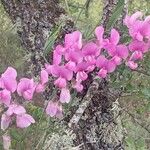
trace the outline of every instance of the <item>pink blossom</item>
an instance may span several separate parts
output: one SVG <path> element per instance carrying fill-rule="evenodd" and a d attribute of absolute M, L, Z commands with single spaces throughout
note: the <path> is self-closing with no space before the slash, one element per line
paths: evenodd
<path fill-rule="evenodd" d="M 138 66 L 138 64 L 133 61 L 129 61 L 125 64 L 133 70 L 135 70 Z"/>
<path fill-rule="evenodd" d="M 9 149 L 11 145 L 11 139 L 9 135 L 6 134 L 2 136 L 3 140 L 3 146 L 4 150 L 9 150 Z"/>
<path fill-rule="evenodd" d="M 82 35 L 80 31 L 75 31 L 71 33 L 65 35 L 65 48 L 68 48 L 66 49 L 71 48 L 78 50 L 82 48 Z"/>
<path fill-rule="evenodd" d="M 60 99 L 59 99 L 61 103 L 69 103 L 71 98 L 70 91 L 66 88 L 62 88 L 61 91 L 60 95 Z"/>
<path fill-rule="evenodd" d="M 16 117 L 16 121 L 17 127 L 22 128 L 26 128 L 32 124 L 30 123 L 35 123 L 35 121 L 32 116 L 31 116 L 28 114 L 24 114 L 26 113 L 18 115 Z"/>
<path fill-rule="evenodd" d="M 62 106 L 57 103 L 59 102 L 55 102 L 49 101 L 49 102 L 46 109 L 46 114 L 51 116 L 52 117 L 56 116 L 57 117 L 61 117 L 62 115 Z"/>
<path fill-rule="evenodd" d="M 89 63 L 93 65 L 94 65 L 96 61 L 96 57 L 100 54 L 100 50 L 96 44 L 92 42 L 91 42 L 89 43 L 88 43 L 84 46 L 82 50 L 84 57 L 85 60 Z"/>
<path fill-rule="evenodd" d="M 5 89 L 3 90 L 1 90 L 0 93 L 0 103 L 3 103 L 7 106 L 9 106 L 11 101 L 11 95 L 10 91 L 9 91 Z"/>
<path fill-rule="evenodd" d="M 104 43 L 103 36 L 104 32 L 104 28 L 102 26 L 98 26 L 95 30 L 95 34 L 97 38 L 100 50 L 102 47 L 103 49 Z"/>
<path fill-rule="evenodd" d="M 99 70 L 98 74 L 100 77 L 105 78 L 106 77 L 108 73 L 114 72 L 114 71 L 116 68 L 116 64 L 111 60 L 106 59 L 106 58 L 102 55 L 98 57 L 96 64 L 97 67 L 100 68 L 100 72 Z"/>
<path fill-rule="evenodd" d="M 148 38 L 150 41 L 150 26 L 149 17 L 147 18 L 143 21 L 139 20 L 139 18 L 140 18 L 144 15 L 140 12 L 136 12 L 136 13 L 130 16 L 126 16 L 126 18 L 124 20 L 124 24 L 129 28 L 129 32 L 133 39 L 134 38 L 136 40 L 140 41 L 144 41 L 145 38 Z"/>
<path fill-rule="evenodd" d="M 48 81 L 48 72 L 47 74 L 46 70 L 42 70 L 40 76 L 40 83 L 37 85 L 36 90 L 37 93 L 43 92 L 45 89 L 46 84 Z"/>
<path fill-rule="evenodd" d="M 134 52 L 135 51 L 141 51 L 143 53 L 147 52 L 150 47 L 149 43 L 144 43 L 146 42 L 136 40 L 132 40 L 132 41 L 129 45 L 129 47 L 130 51 Z"/>
<path fill-rule="evenodd" d="M 23 96 L 25 100 L 31 100 L 35 91 L 36 85 L 33 80 L 34 79 L 22 78 L 19 83 L 17 89 L 17 91 L 19 96 Z"/>
<path fill-rule="evenodd" d="M 81 82 L 77 81 L 73 87 L 78 91 L 76 92 L 81 92 L 83 89 L 83 84 L 82 86 Z"/>
<path fill-rule="evenodd" d="M 7 111 L 2 115 L 1 122 L 1 129 L 3 130 L 7 129 L 12 120 L 14 116 L 16 117 L 16 121 L 17 127 L 24 128 L 28 127 L 28 126 L 32 124 L 30 123 L 35 123 L 35 121 L 32 116 L 31 116 L 28 114 L 26 114 L 26 111 L 24 107 L 16 104 L 11 104 L 13 105 L 10 105 Z"/>
<path fill-rule="evenodd" d="M 11 122 L 11 117 L 4 113 L 3 115 L 2 113 L 1 122 L 1 128 L 2 130 L 6 130 L 9 126 L 9 125 Z"/>
<path fill-rule="evenodd" d="M 55 79 L 54 85 L 60 88 L 65 88 L 67 84 L 67 83 L 66 79 L 59 77 L 56 81 Z"/>
<path fill-rule="evenodd" d="M 13 91 L 14 93 L 17 87 L 17 80 L 16 82 L 17 73 L 15 69 L 11 67 L 8 67 L 6 71 L 1 75 L 0 82 L 0 88 L 5 89 L 6 89 L 11 92 L 13 93 Z"/>

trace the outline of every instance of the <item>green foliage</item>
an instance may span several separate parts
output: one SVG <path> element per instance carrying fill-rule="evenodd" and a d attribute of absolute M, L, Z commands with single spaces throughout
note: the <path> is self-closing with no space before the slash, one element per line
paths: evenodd
<path fill-rule="evenodd" d="M 0 39 L 0 71 L 1 72 L 9 66 L 13 66 L 17 68 L 21 69 L 24 62 L 23 59 L 23 55 L 25 54 L 21 45 L 21 42 L 19 38 L 16 34 L 15 30 L 15 26 L 13 26 L 11 22 L 8 18 L 8 17 L 4 11 L 4 10 L 0 3 L 0 6 L 0 37 L 1 41 Z"/>
<path fill-rule="evenodd" d="M 123 11 L 125 1 L 123 0 L 119 0 L 116 6 L 116 7 L 113 12 L 108 22 L 106 27 L 107 29 L 108 30 L 113 27 L 118 19 L 121 15 Z"/>

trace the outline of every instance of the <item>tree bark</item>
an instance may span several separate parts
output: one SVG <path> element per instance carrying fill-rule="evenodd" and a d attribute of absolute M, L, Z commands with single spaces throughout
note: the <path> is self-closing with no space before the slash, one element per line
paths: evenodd
<path fill-rule="evenodd" d="M 119 105 L 117 101 L 119 95 L 118 93 L 110 94 L 110 90 L 108 87 L 108 82 L 105 80 L 101 80 L 97 87 L 96 91 L 93 93 L 92 91 L 95 87 L 94 88 L 90 86 L 93 81 L 92 82 L 92 78 L 87 85 L 87 89 L 80 99 L 81 105 L 83 101 L 89 101 L 84 109 L 81 114 L 76 125 L 71 127 L 77 136 L 76 140 L 74 141 L 75 145 L 83 145 L 80 147 L 84 150 L 119 150 L 123 149 L 123 130 L 120 119 L 120 112 Z M 31 63 L 30 70 L 33 75 L 38 75 L 41 68 L 45 62 L 45 59 L 43 55 L 44 47 L 46 41 L 48 37 L 48 33 L 50 32 L 52 28 L 56 26 L 60 18 L 65 12 L 63 8 L 59 4 L 59 0 L 18 0 L 1 0 L 2 4 L 9 15 L 13 23 L 17 25 L 18 29 L 17 31 L 22 40 L 22 44 L 31 55 L 30 61 Z M 108 20 L 112 13 L 112 11 L 116 5 L 117 0 L 104 0 L 105 3 L 103 16 L 103 20 L 102 25 L 106 26 Z M 73 24 L 71 20 L 66 20 L 66 23 L 61 32 L 60 37 L 63 37 L 64 34 L 73 30 Z M 71 119 L 74 114 L 70 115 L 67 120 L 69 123 Z M 87 93 L 90 96 L 86 96 Z M 88 91 L 88 86 L 90 88 Z"/>

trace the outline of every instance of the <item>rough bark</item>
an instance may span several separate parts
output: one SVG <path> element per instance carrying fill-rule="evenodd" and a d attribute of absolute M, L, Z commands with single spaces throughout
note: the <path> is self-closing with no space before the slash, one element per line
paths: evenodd
<path fill-rule="evenodd" d="M 43 57 L 44 46 L 50 32 L 57 23 L 59 20 L 61 15 L 65 14 L 65 12 L 63 8 L 59 6 L 59 0 L 8 0 L 1 0 L 2 3 L 6 11 L 9 15 L 13 23 L 16 24 L 17 28 L 18 35 L 21 37 L 23 47 L 31 54 L 30 62 L 31 64 L 29 65 L 30 69 L 34 75 L 38 75 L 38 74 L 41 69 L 42 63 L 43 65 L 45 61 Z M 68 32 L 68 31 L 72 30 L 73 24 L 70 20 L 66 20 L 66 25 L 62 30 L 66 31 L 64 33 Z M 63 34 L 61 31 L 62 35 L 59 36 L 62 36 Z M 67 26 L 67 31 L 66 29 Z"/>
<path fill-rule="evenodd" d="M 123 143 L 122 145 L 123 138 L 122 127 L 119 116 L 120 109 L 118 103 L 117 104 L 118 93 L 113 96 L 110 93 L 110 89 L 108 88 L 108 84 L 105 80 L 101 80 L 99 84 L 92 84 L 92 79 L 86 86 L 91 88 L 85 90 L 84 94 L 80 100 L 81 104 L 85 101 L 89 101 L 86 104 L 79 117 L 76 125 L 71 127 L 77 136 L 75 143 L 77 145 L 82 144 L 81 149 L 90 150 L 106 150 L 123 149 Z M 22 40 L 23 45 L 28 51 L 31 55 L 31 64 L 30 69 L 34 75 L 38 74 L 41 67 L 45 61 L 43 56 L 44 46 L 47 39 L 49 31 L 56 25 L 61 15 L 65 13 L 64 9 L 60 7 L 58 0 L 8 0 L 1 0 L 1 1 L 10 17 L 13 23 L 17 24 L 18 28 L 18 33 Z M 106 26 L 108 20 L 116 4 L 117 0 L 104 0 L 105 4 L 104 9 L 103 20 L 102 25 Z M 62 30 L 60 36 L 63 36 L 64 33 L 70 32 L 73 28 L 73 23 L 67 19 L 65 27 Z M 77 114 L 71 114 L 73 115 L 67 118 L 71 119 L 72 116 Z M 95 92 L 95 87 L 97 88 Z"/>

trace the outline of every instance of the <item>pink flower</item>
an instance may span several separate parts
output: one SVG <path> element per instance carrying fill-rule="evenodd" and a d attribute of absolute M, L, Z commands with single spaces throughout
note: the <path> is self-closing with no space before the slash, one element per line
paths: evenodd
<path fill-rule="evenodd" d="M 149 43 L 142 42 L 137 40 L 131 40 L 133 41 L 129 44 L 129 48 L 131 52 L 137 51 L 141 51 L 143 53 L 147 52 L 150 47 Z"/>
<path fill-rule="evenodd" d="M 93 65 L 94 65 L 96 61 L 96 57 L 100 54 L 100 50 L 96 44 L 92 42 L 91 42 L 89 43 L 88 43 L 84 46 L 82 50 L 84 57 L 85 60 L 89 63 Z"/>
<path fill-rule="evenodd" d="M 62 88 L 61 91 L 60 95 L 60 99 L 59 99 L 61 103 L 69 103 L 71 98 L 70 91 L 66 88 Z"/>
<path fill-rule="evenodd" d="M 97 67 L 101 69 L 100 70 L 98 73 L 99 76 L 103 78 L 105 78 L 106 77 L 108 73 L 114 72 L 114 71 L 116 68 L 116 64 L 112 61 L 107 59 L 102 55 L 98 57 L 96 64 Z"/>
<path fill-rule="evenodd" d="M 9 135 L 6 134 L 2 136 L 3 140 L 3 146 L 4 150 L 9 150 L 9 149 L 11 145 L 11 139 Z"/>
<path fill-rule="evenodd" d="M 36 85 L 33 80 L 34 79 L 22 78 L 19 83 L 17 89 L 18 94 L 19 96 L 23 96 L 25 98 L 23 99 L 30 100 L 31 100 L 35 91 Z"/>
<path fill-rule="evenodd" d="M 129 61 L 125 64 L 133 70 L 135 70 L 138 66 L 138 64 L 133 61 Z"/>
<path fill-rule="evenodd" d="M 48 73 L 44 70 L 42 70 L 40 76 L 40 83 L 37 85 L 36 90 L 37 93 L 43 92 L 45 89 L 46 84 L 48 81 Z"/>
<path fill-rule="evenodd" d="M 66 79 L 59 77 L 56 81 L 55 79 L 54 85 L 60 88 L 65 88 L 67 84 L 67 83 Z"/>
<path fill-rule="evenodd" d="M 48 72 L 49 73 L 53 75 L 54 77 L 58 77 L 58 78 L 54 83 L 57 87 L 62 88 L 66 87 L 67 83 L 67 81 L 70 81 L 71 80 L 73 76 L 73 72 L 70 70 L 66 68 L 66 66 L 51 65 L 46 65 L 46 69 Z"/>
<path fill-rule="evenodd" d="M 11 101 L 11 95 L 10 91 L 9 91 L 5 89 L 3 90 L 1 90 L 0 93 L 0 103 L 3 103 L 7 106 L 9 106 Z"/>
<path fill-rule="evenodd" d="M 82 86 L 81 82 L 76 82 L 74 86 L 74 88 L 78 91 L 76 92 L 81 92 L 83 89 L 83 84 Z"/>
<path fill-rule="evenodd" d="M 59 102 L 55 102 L 49 101 L 49 102 L 46 109 L 46 114 L 51 116 L 52 117 L 56 116 L 57 117 L 61 117 L 62 115 L 62 106 L 57 103 Z"/>
<path fill-rule="evenodd" d="M 100 50 L 102 47 L 103 49 L 104 43 L 103 36 L 104 32 L 104 28 L 102 26 L 98 26 L 95 30 L 95 34 L 97 38 L 99 45 Z"/>
<path fill-rule="evenodd" d="M 17 127 L 22 128 L 26 128 L 32 124 L 30 123 L 35 123 L 35 121 L 32 116 L 31 116 L 28 114 L 24 114 L 26 113 L 18 115 L 16 117 L 16 121 Z"/>
<path fill-rule="evenodd" d="M 78 50 L 82 48 L 82 35 L 80 31 L 75 31 L 71 33 L 65 35 L 65 48 L 68 48 L 66 49 L 70 48 L 77 49 Z"/>
<path fill-rule="evenodd" d="M 1 122 L 1 128 L 2 130 L 6 130 L 9 126 L 9 125 L 11 122 L 11 117 L 4 113 L 3 115 L 2 113 Z"/>
<path fill-rule="evenodd" d="M 0 82 L 0 88 L 5 89 L 6 89 L 11 92 L 13 93 L 13 91 L 14 93 L 17 87 L 17 80 L 16 82 L 17 73 L 15 69 L 11 67 L 8 67 L 6 71 L 1 75 Z"/>
<path fill-rule="evenodd" d="M 28 126 L 32 124 L 30 123 L 35 123 L 35 122 L 32 116 L 31 116 L 27 114 L 26 115 L 26 111 L 24 107 L 16 104 L 11 104 L 13 105 L 10 105 L 7 111 L 2 115 L 1 122 L 1 129 L 3 130 L 7 129 L 12 120 L 13 117 L 16 116 L 16 121 L 17 127 L 24 128 L 28 127 Z"/>
<path fill-rule="evenodd" d="M 124 24 L 129 28 L 129 32 L 132 38 L 134 38 L 136 40 L 140 41 L 144 41 L 145 38 L 148 38 L 150 41 L 150 26 L 149 17 L 147 18 L 143 21 L 139 20 L 139 18 L 140 18 L 144 15 L 140 12 L 136 12 L 136 13 L 130 16 L 126 16 L 126 18 L 124 20 Z"/>

